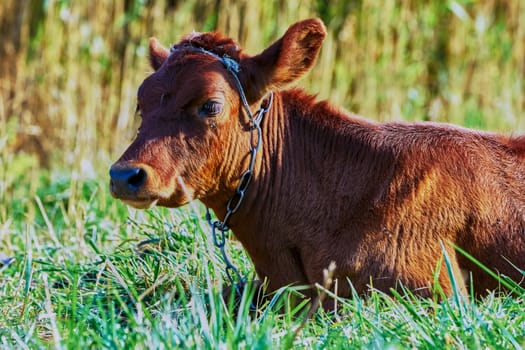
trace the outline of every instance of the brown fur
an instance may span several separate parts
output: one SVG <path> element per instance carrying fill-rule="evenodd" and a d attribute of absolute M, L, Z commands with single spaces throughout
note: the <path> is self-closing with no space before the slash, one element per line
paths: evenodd
<path fill-rule="evenodd" d="M 240 78 L 254 112 L 270 90 L 274 91 L 274 104 L 262 124 L 263 146 L 257 157 L 254 177 L 241 208 L 231 219 L 230 226 L 249 254 L 260 277 L 268 279 L 270 291 L 291 284 L 311 285 L 322 280 L 322 270 L 335 260 L 338 295 L 351 296 L 349 281 L 358 292 L 365 292 L 371 286 L 385 291 L 402 285 L 422 295 L 431 296 L 435 270 L 440 268 L 438 279 L 445 292 L 451 294 L 452 288 L 443 260 L 443 246 L 447 252 L 461 291 L 467 292 L 461 272 L 470 271 L 475 292 L 481 294 L 498 286 L 495 280 L 453 249 L 452 244 L 462 247 L 488 267 L 519 282 L 523 276 L 511 263 L 525 270 L 525 136 L 511 137 L 434 123 L 378 123 L 347 113 L 296 89 L 284 90 L 286 86 L 306 73 L 313 64 L 325 35 L 323 23 L 313 18 L 291 26 L 284 36 L 257 56 L 244 55 L 232 40 L 215 33 L 189 35 L 169 52 L 152 39 L 150 43 L 150 60 L 156 72 L 147 78 L 139 89 L 138 100 L 143 116 L 140 134 L 111 170 L 143 169 L 146 175 L 139 187 L 131 190 L 112 182 L 112 195 L 140 208 L 156 205 L 178 207 L 194 199 L 200 199 L 222 219 L 242 172 L 247 168 L 249 148 L 248 120 L 240 104 L 239 93 L 231 75 L 215 57 L 187 48 L 197 46 L 239 60 L 241 67 Z M 215 116 L 202 116 L 200 107 L 211 99 L 222 102 L 224 110 Z"/>

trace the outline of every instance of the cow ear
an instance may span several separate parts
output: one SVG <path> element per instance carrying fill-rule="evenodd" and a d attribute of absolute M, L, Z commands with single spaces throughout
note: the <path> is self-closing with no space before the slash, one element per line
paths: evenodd
<path fill-rule="evenodd" d="M 308 19 L 294 24 L 286 32 L 282 37 L 258 55 L 241 60 L 241 70 L 243 86 L 247 87 L 247 94 L 251 102 L 258 100 L 270 90 L 282 88 L 302 77 L 313 65 L 326 35 L 326 30 L 323 22 L 319 19 Z"/>
<path fill-rule="evenodd" d="M 159 69 L 161 65 L 162 65 L 169 55 L 169 50 L 164 47 L 160 44 L 156 38 L 153 37 L 149 39 L 149 55 L 150 63 L 152 67 L 155 71 Z"/>

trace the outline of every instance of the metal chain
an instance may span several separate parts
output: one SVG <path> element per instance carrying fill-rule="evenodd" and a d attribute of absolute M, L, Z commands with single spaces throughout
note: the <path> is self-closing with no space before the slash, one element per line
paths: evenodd
<path fill-rule="evenodd" d="M 229 200 L 227 204 L 226 213 L 223 221 L 218 220 L 213 220 L 209 208 L 206 208 L 206 219 L 211 227 L 213 240 L 215 246 L 220 249 L 222 258 L 226 266 L 226 274 L 231 284 L 235 287 L 237 295 L 240 296 L 241 292 L 240 286 L 246 282 L 235 265 L 231 261 L 226 251 L 226 232 L 230 231 L 229 222 L 230 218 L 238 211 L 245 197 L 246 192 L 253 178 L 256 156 L 262 145 L 262 133 L 260 125 L 264 117 L 269 111 L 273 102 L 273 92 L 269 92 L 268 102 L 265 108 L 262 104 L 256 113 L 256 117 L 252 114 L 243 88 L 238 75 L 240 71 L 240 66 L 238 62 L 227 56 L 221 56 L 203 48 L 190 46 L 191 48 L 212 56 L 218 59 L 232 75 L 236 83 L 241 101 L 250 121 L 250 160 L 248 168 L 241 176 L 238 184 L 233 195 Z M 177 50 L 177 46 L 172 46 L 169 52 L 173 52 Z M 235 283 L 236 278 L 240 283 Z"/>
<path fill-rule="evenodd" d="M 237 212 L 245 197 L 245 194 L 252 179 L 255 165 L 256 156 L 258 151 L 261 147 L 262 133 L 260 124 L 264 116 L 270 110 L 273 100 L 273 93 L 270 91 L 268 103 L 266 107 L 261 106 L 257 113 L 255 119 L 251 113 L 248 113 L 250 121 L 250 160 L 248 169 L 241 175 L 237 186 L 233 195 L 227 203 L 226 213 L 223 221 L 217 220 L 212 220 L 211 214 L 209 208 L 206 208 L 206 218 L 212 229 L 212 235 L 215 246 L 220 249 L 223 260 L 226 266 L 226 273 L 230 282 L 236 289 L 237 294 L 241 294 L 240 286 L 246 282 L 235 265 L 231 261 L 226 251 L 226 234 L 231 228 L 228 226 L 231 216 Z M 245 107 L 249 112 L 249 108 L 244 100 Z M 235 284 L 235 278 L 239 282 Z"/>
<path fill-rule="evenodd" d="M 236 83 L 241 101 L 250 121 L 250 160 L 248 168 L 241 176 L 238 184 L 233 195 L 229 200 L 227 204 L 226 213 L 223 221 L 218 220 L 213 220 L 209 208 L 206 209 L 206 219 L 211 227 L 213 240 L 216 247 L 220 249 L 223 260 L 226 266 L 226 274 L 231 284 L 235 287 L 237 295 L 241 295 L 240 285 L 246 282 L 235 265 L 231 261 L 226 251 L 226 232 L 230 231 L 229 222 L 231 216 L 237 212 L 242 203 L 253 176 L 257 153 L 261 147 L 262 139 L 261 122 L 272 106 L 273 100 L 273 93 L 269 92 L 268 102 L 266 108 L 262 105 L 256 113 L 256 118 L 251 112 L 245 93 L 238 75 L 240 68 L 239 63 L 233 59 L 227 56 L 221 56 L 213 52 L 197 47 L 195 49 L 219 59 L 225 67 L 232 75 Z M 234 276 L 240 282 L 235 284 Z"/>

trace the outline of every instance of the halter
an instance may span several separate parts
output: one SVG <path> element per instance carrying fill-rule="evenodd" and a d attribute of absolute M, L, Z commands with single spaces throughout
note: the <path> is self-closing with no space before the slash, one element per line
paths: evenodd
<path fill-rule="evenodd" d="M 200 52 L 210 55 L 218 59 L 232 75 L 234 77 L 243 106 L 252 124 L 252 128 L 254 126 L 258 127 L 265 113 L 267 113 L 270 108 L 272 104 L 273 98 L 273 94 L 271 91 L 269 94 L 269 99 L 268 106 L 265 108 L 261 107 L 258 113 L 257 119 L 255 119 L 249 107 L 244 90 L 240 81 L 238 74 L 241 70 L 238 62 L 231 58 L 226 55 L 225 56 L 221 56 L 211 51 L 206 50 L 200 47 L 196 47 L 195 49 Z M 260 137 L 260 132 L 258 136 Z"/>

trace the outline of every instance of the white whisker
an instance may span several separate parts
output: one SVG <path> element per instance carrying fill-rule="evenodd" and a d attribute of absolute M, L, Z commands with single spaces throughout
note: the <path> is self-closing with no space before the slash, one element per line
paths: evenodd
<path fill-rule="evenodd" d="M 178 175 L 177 180 L 177 181 L 181 189 L 184 193 L 185 196 L 190 202 L 194 200 L 193 194 L 190 190 L 186 185 L 182 177 Z"/>

